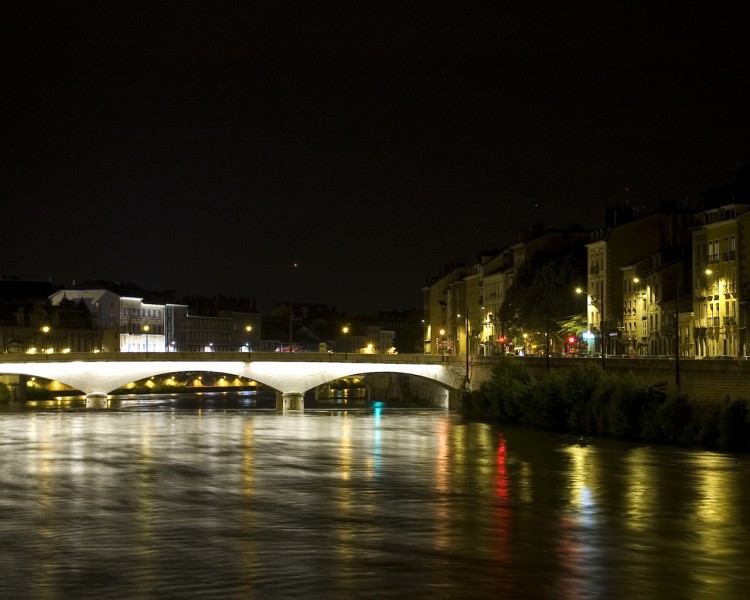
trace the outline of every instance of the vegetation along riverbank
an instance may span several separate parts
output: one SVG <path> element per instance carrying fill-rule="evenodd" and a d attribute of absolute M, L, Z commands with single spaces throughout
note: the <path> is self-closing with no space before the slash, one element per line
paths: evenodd
<path fill-rule="evenodd" d="M 750 451 L 750 402 L 743 398 L 720 398 L 713 401 L 695 401 L 682 392 L 668 392 L 665 385 L 644 384 L 633 375 L 611 375 L 597 365 L 587 363 L 570 370 L 551 371 L 541 378 L 532 378 L 523 364 L 511 359 L 503 359 L 493 369 L 490 380 L 478 390 L 466 392 L 461 399 L 461 412 L 469 417 L 503 423 L 511 423 L 583 435 L 601 435 L 626 440 L 695 445 L 719 449 Z"/>

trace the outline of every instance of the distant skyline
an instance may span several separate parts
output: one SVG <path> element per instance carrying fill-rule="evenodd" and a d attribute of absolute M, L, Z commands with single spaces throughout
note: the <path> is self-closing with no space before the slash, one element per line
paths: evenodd
<path fill-rule="evenodd" d="M 327 2 L 305 7 L 294 3 L 187 2 L 145 3 L 5 3 L 0 14 L 8 32 L 2 39 L 6 91 L 2 121 L 5 154 L 0 166 L 3 223 L 0 274 L 65 283 L 97 278 L 125 282 L 156 290 L 175 289 L 180 296 L 223 294 L 256 298 L 261 311 L 289 300 L 324 304 L 353 313 L 421 307 L 420 289 L 442 264 L 470 260 L 484 248 L 501 248 L 516 241 L 518 231 L 537 220 L 557 229 L 576 222 L 587 228 L 603 226 L 605 206 L 628 202 L 637 210 L 655 208 L 661 198 L 694 203 L 711 187 L 731 183 L 740 167 L 750 162 L 745 21 L 740 12 L 721 14 L 675 2 L 618 5 L 478 2 L 442 11 L 433 5 Z"/>

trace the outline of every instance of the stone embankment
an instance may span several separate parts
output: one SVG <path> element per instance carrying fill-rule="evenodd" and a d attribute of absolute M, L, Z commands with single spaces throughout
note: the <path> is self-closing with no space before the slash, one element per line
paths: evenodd
<path fill-rule="evenodd" d="M 630 358 L 605 357 L 605 370 L 615 375 L 633 373 L 643 384 L 653 384 L 666 383 L 668 391 L 678 389 L 677 381 L 679 373 L 679 389 L 695 400 L 712 400 L 728 398 L 750 398 L 750 360 L 680 359 L 677 363 L 674 359 Z M 476 390 L 484 383 L 489 381 L 492 367 L 500 357 L 474 357 L 471 362 L 471 389 Z M 547 357 L 513 357 L 523 364 L 533 377 L 542 377 L 547 371 Z M 573 368 L 584 361 L 602 365 L 601 358 L 576 358 L 550 357 L 549 362 L 550 370 Z"/>

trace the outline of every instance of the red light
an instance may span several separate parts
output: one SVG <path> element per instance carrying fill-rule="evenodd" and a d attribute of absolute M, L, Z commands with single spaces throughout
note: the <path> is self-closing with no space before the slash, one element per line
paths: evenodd
<path fill-rule="evenodd" d="M 568 339 L 568 343 L 570 344 L 574 344 L 576 340 L 577 339 L 573 336 L 569 336 Z"/>
<path fill-rule="evenodd" d="M 498 339 L 499 343 L 504 344 L 506 340 L 504 336 L 500 336 Z"/>

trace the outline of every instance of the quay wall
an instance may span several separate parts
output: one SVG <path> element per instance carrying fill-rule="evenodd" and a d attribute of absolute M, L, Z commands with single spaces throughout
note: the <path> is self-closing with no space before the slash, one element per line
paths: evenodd
<path fill-rule="evenodd" d="M 720 400 L 728 397 L 750 399 L 750 360 L 679 359 L 679 365 L 672 359 L 647 359 L 607 357 L 605 361 L 606 371 L 617 375 L 631 373 L 641 381 L 648 384 L 665 383 L 669 390 L 675 390 L 677 386 L 677 371 L 679 368 L 679 389 L 695 400 Z M 474 357 L 471 363 L 471 389 L 475 390 L 490 379 L 492 366 L 497 363 L 500 357 Z M 550 370 L 571 369 L 585 361 L 601 366 L 601 358 L 576 358 L 550 357 L 549 362 Z M 532 377 L 542 377 L 547 371 L 547 357 L 535 357 L 512 357 L 512 360 L 518 360 L 527 368 Z"/>

